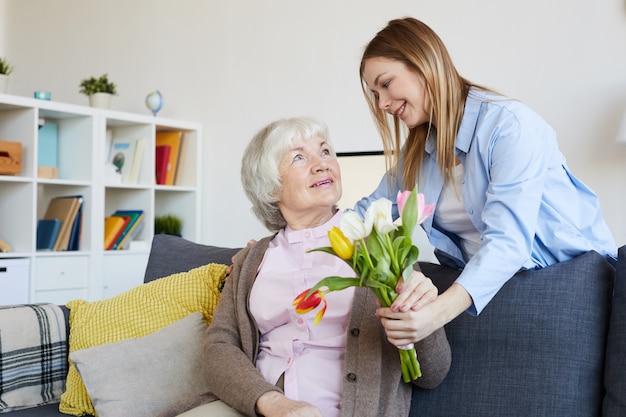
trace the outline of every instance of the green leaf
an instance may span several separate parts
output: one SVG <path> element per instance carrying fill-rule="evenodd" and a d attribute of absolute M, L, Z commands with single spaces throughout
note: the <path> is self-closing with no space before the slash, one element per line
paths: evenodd
<path fill-rule="evenodd" d="M 411 276 L 413 269 L 413 265 L 417 262 L 419 255 L 419 250 L 416 246 L 412 245 L 405 260 L 404 269 L 402 275 L 405 282 L 409 280 Z"/>
<path fill-rule="evenodd" d="M 403 233 L 406 237 L 411 238 L 417 221 L 418 212 L 417 201 L 417 195 L 418 193 L 416 184 L 412 192 L 405 205 L 404 210 L 402 214 L 402 219 Z"/>
<path fill-rule="evenodd" d="M 357 278 L 352 278 L 336 276 L 330 276 L 321 280 L 313 287 L 312 287 L 307 295 L 307 297 L 316 291 L 322 288 L 327 288 L 331 291 L 339 291 L 350 287 L 359 286 L 360 280 Z"/>
<path fill-rule="evenodd" d="M 326 246 L 328 247 L 319 247 L 311 249 L 308 251 L 311 252 L 318 251 L 325 252 L 338 257 L 338 256 L 330 246 Z"/>
<path fill-rule="evenodd" d="M 390 285 L 393 285 L 394 278 L 390 267 L 390 263 L 388 259 L 384 257 L 381 257 L 373 271 L 371 272 L 370 277 L 373 280 Z"/>
<path fill-rule="evenodd" d="M 372 258 L 378 259 L 383 256 L 387 256 L 385 252 L 386 252 L 385 247 L 385 241 L 374 228 L 371 233 L 367 239 L 367 247 L 370 254 Z"/>

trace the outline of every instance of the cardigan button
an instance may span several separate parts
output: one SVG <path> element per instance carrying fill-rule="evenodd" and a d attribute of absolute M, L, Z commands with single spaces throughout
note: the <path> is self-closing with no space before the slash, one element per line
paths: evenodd
<path fill-rule="evenodd" d="M 348 373 L 347 376 L 347 380 L 351 382 L 355 382 L 357 378 L 356 374 L 352 373 Z"/>
<path fill-rule="evenodd" d="M 359 336 L 360 332 L 361 331 L 357 328 L 353 328 L 352 330 L 351 328 L 351 334 L 356 337 L 357 336 Z"/>

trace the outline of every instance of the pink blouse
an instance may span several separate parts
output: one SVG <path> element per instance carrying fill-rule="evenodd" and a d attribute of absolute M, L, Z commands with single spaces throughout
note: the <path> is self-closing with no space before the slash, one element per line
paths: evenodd
<path fill-rule="evenodd" d="M 333 226 L 338 226 L 341 216 L 340 210 L 324 225 L 311 229 L 293 230 L 288 227 L 277 235 L 270 244 L 258 271 L 258 275 L 250 294 L 250 310 L 257 323 L 261 336 L 259 353 L 256 366 L 267 381 L 274 384 L 284 372 L 285 395 L 291 399 L 308 402 L 318 407 L 325 417 L 339 417 L 343 386 L 343 369 L 346 340 L 346 329 L 349 319 L 354 291 L 353 287 L 338 292 L 330 292 L 325 295 L 328 305 L 325 315 L 318 325 L 313 325 L 313 320 L 320 307 L 302 315 L 297 315 L 291 301 L 301 292 L 315 285 L 321 279 L 332 275 L 355 277 L 354 271 L 340 258 L 321 252 L 306 253 L 309 249 L 329 245 L 327 232 Z"/>

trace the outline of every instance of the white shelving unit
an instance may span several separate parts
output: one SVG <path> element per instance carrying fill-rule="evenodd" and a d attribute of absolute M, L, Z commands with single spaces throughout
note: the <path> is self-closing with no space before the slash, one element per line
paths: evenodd
<path fill-rule="evenodd" d="M 200 159 L 202 140 L 201 124 L 155 117 L 0 94 L 0 140 L 22 142 L 22 169 L 19 175 L 0 175 L 0 238 L 11 246 L 11 252 L 0 252 L 0 267 L 3 260 L 15 258 L 26 260 L 30 263 L 28 281 L 28 298 L 30 302 L 51 302 L 62 304 L 79 297 L 90 301 L 111 297 L 142 283 L 154 229 L 154 217 L 167 214 L 175 214 L 183 220 L 183 237 L 196 242 L 199 238 L 201 193 Z M 42 218 L 50 200 L 58 195 L 83 195 L 83 222 L 79 251 L 36 251 L 36 231 L 38 219 Z M 146 139 L 138 184 L 109 183 L 106 167 L 110 148 L 106 137 L 121 137 L 132 139 L 142 138 Z M 146 243 L 127 250 L 104 251 L 103 247 L 104 237 L 104 218 L 117 210 L 138 210 L 144 210 L 144 226 L 136 239 Z M 155 185 L 155 136 L 158 131 L 183 131 L 183 139 L 178 168 L 176 186 Z M 45 179 L 37 177 L 39 119 L 56 122 L 58 130 L 58 163 L 59 175 L 57 179 Z"/>

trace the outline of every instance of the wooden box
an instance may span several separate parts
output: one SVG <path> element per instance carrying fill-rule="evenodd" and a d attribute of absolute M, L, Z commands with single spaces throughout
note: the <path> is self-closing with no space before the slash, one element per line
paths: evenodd
<path fill-rule="evenodd" d="M 0 141 L 0 174 L 5 175 L 15 175 L 21 173 L 22 167 L 22 144 L 18 142 Z"/>

